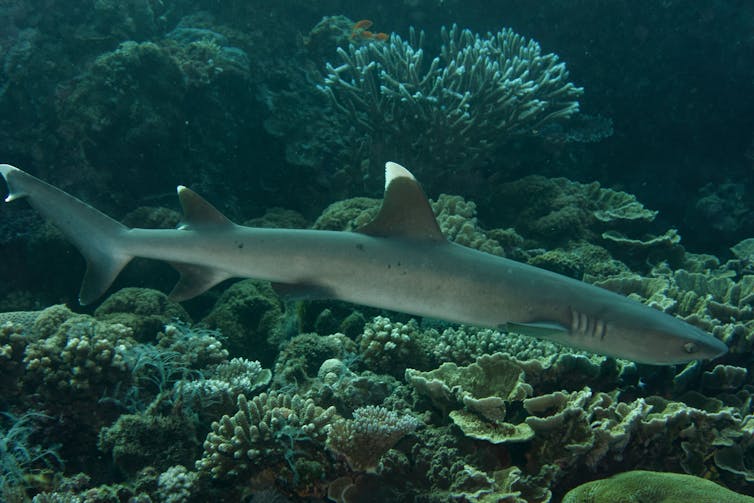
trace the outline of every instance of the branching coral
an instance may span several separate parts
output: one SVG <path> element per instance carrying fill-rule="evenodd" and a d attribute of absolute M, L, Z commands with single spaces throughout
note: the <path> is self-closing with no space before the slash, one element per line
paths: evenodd
<path fill-rule="evenodd" d="M 242 394 L 237 401 L 238 410 L 232 417 L 226 415 L 212 425 L 212 429 L 204 443 L 204 455 L 195 463 L 198 471 L 208 473 L 214 478 L 232 478 L 250 474 L 285 461 L 296 475 L 294 458 L 301 455 L 306 444 L 322 444 L 335 414 L 335 408 L 321 409 L 311 399 L 305 400 L 299 396 L 274 392 L 269 394 L 263 393 L 249 400 Z"/>
<path fill-rule="evenodd" d="M 416 321 L 412 319 L 408 323 L 394 322 L 385 317 L 377 316 L 371 322 L 366 324 L 362 335 L 357 339 L 360 354 L 366 364 L 370 369 L 380 372 L 384 372 L 396 376 L 401 376 L 408 365 L 421 369 L 426 367 L 428 363 L 427 355 L 429 346 L 428 339 L 432 335 L 432 331 L 426 332 L 422 331 Z"/>
<path fill-rule="evenodd" d="M 38 391 L 51 399 L 63 400 L 85 396 L 100 396 L 108 387 L 120 382 L 128 382 L 130 374 L 128 353 L 135 342 L 130 338 L 131 330 L 122 325 L 99 322 L 87 316 L 74 316 L 62 323 L 54 335 L 30 343 L 26 349 L 24 359 L 26 370 L 25 379 L 29 385 L 39 386 Z"/>
<path fill-rule="evenodd" d="M 242 358 L 235 358 L 219 365 L 205 377 L 195 380 L 183 380 L 177 383 L 173 391 L 175 401 L 183 404 L 185 409 L 203 416 L 213 414 L 217 417 L 231 410 L 240 394 L 251 396 L 258 390 L 269 383 L 272 374 L 270 370 L 262 368 L 258 361 L 252 361 Z"/>
<path fill-rule="evenodd" d="M 424 53 L 424 34 L 411 29 L 408 41 L 395 34 L 387 40 L 339 48 L 340 65 L 328 64 L 324 84 L 319 87 L 330 97 L 337 112 L 348 118 L 350 124 L 370 135 L 373 142 L 400 146 L 403 155 L 413 155 L 416 159 L 428 152 L 431 161 L 442 161 L 445 166 L 466 168 L 477 159 L 484 159 L 512 136 L 533 134 L 538 128 L 571 116 L 578 111 L 578 98 L 583 90 L 568 82 L 566 66 L 553 54 L 542 54 L 540 45 L 508 29 L 483 37 L 455 26 L 441 31 L 443 43 L 438 56 L 428 62 Z M 416 141 L 416 129 L 425 132 Z"/>

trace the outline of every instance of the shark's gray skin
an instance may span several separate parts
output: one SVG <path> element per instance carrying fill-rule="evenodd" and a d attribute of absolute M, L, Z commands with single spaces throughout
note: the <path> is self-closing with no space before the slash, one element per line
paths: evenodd
<path fill-rule="evenodd" d="M 86 258 L 87 268 L 78 300 L 85 305 L 95 300 L 105 292 L 124 266 L 135 256 L 168 261 L 182 274 L 170 297 L 184 301 L 230 277 L 246 277 L 272 281 L 279 291 L 305 298 L 331 298 L 428 317 L 512 331 L 544 338 L 569 346 L 649 364 L 674 364 L 718 357 L 727 351 L 725 344 L 689 324 L 627 298 L 568 277 L 448 242 L 442 235 L 428 201 L 417 181 L 406 169 L 394 163 L 387 163 L 385 196 L 378 216 L 357 232 L 253 228 L 236 225 L 198 195 L 183 186 L 177 188 L 185 219 L 177 230 L 130 229 L 74 197 L 10 165 L 0 165 L 0 172 L 10 187 L 6 202 L 22 197 L 63 231 Z"/>

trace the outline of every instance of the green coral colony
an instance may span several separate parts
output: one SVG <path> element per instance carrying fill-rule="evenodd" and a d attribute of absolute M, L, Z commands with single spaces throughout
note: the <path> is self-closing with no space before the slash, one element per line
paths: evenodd
<path fill-rule="evenodd" d="M 89 315 L 77 313 L 62 305 L 0 314 L 0 497 L 3 501 L 66 502 L 334 501 L 499 502 L 750 502 L 754 480 L 754 422 L 750 368 L 754 362 L 754 254 L 748 241 L 737 246 L 728 262 L 683 250 L 678 231 L 655 221 L 657 214 L 627 193 L 558 178 L 529 176 L 497 185 L 497 219 L 509 227 L 485 228 L 479 222 L 476 204 L 457 195 L 441 195 L 431 203 L 443 233 L 453 242 L 579 278 L 631 297 L 699 327 L 725 343 L 730 351 L 724 362 L 692 362 L 684 366 L 654 367 L 582 352 L 514 334 L 424 320 L 331 302 L 283 302 L 267 283 L 243 279 L 204 301 L 207 308 L 181 307 L 156 290 L 129 287 L 115 292 Z M 441 30 L 439 56 L 429 59 L 422 32 L 411 29 L 409 37 L 367 37 L 349 19 L 325 18 L 309 35 L 310 44 L 341 34 L 318 86 L 338 120 L 374 145 L 392 142 L 423 169 L 441 159 L 445 169 L 471 169 L 512 138 L 535 135 L 577 114 L 583 90 L 569 82 L 564 63 L 509 28 L 483 37 L 457 27 Z M 97 94 L 112 84 L 110 73 L 136 87 L 134 72 L 151 60 L 194 89 L 245 71 L 249 58 L 225 36 L 204 28 L 198 16 L 159 42 L 128 42 L 96 59 L 89 74 L 75 83 L 64 106 L 81 118 L 106 114 Z M 312 228 L 349 231 L 372 219 L 380 201 L 358 197 L 330 205 Z M 421 146 L 412 138 L 422 128 L 432 141 Z M 305 226 L 305 218 L 291 213 L 283 216 Z"/>

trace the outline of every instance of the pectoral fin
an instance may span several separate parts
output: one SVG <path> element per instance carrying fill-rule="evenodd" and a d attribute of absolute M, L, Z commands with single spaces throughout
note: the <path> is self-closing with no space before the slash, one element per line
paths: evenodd
<path fill-rule="evenodd" d="M 566 335 L 570 332 L 566 327 L 554 322 L 543 322 L 521 323 L 509 322 L 504 325 L 504 329 L 507 331 L 539 338 L 548 338 L 556 336 Z"/>
<path fill-rule="evenodd" d="M 337 298 L 331 289 L 312 283 L 294 283 L 296 284 L 272 282 L 272 287 L 276 293 L 287 300 L 319 300 Z"/>
<path fill-rule="evenodd" d="M 174 268 L 180 272 L 180 279 L 169 295 L 169 298 L 174 301 L 179 302 L 190 299 L 204 292 L 219 283 L 230 277 L 222 271 L 215 269 L 191 264 L 175 263 L 170 263 Z"/>

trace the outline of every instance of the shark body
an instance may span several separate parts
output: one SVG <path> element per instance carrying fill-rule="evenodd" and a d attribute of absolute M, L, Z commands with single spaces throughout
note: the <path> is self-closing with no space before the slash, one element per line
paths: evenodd
<path fill-rule="evenodd" d="M 442 235 L 426 196 L 410 172 L 395 163 L 387 163 L 385 196 L 378 217 L 357 232 L 253 228 L 236 225 L 194 192 L 179 185 L 178 193 L 185 217 L 177 230 L 128 228 L 65 192 L 10 165 L 0 165 L 0 172 L 9 186 L 8 202 L 25 196 L 33 207 L 57 225 L 88 261 L 79 299 L 83 305 L 94 301 L 106 291 L 124 266 L 135 256 L 170 262 L 182 275 L 170 295 L 179 302 L 197 295 L 229 277 L 247 277 L 271 281 L 279 292 L 302 298 L 331 298 L 412 314 L 527 334 L 598 353 L 651 364 L 672 364 L 717 357 L 728 351 L 725 344 L 689 324 L 620 295 L 565 276 L 448 242 Z"/>

